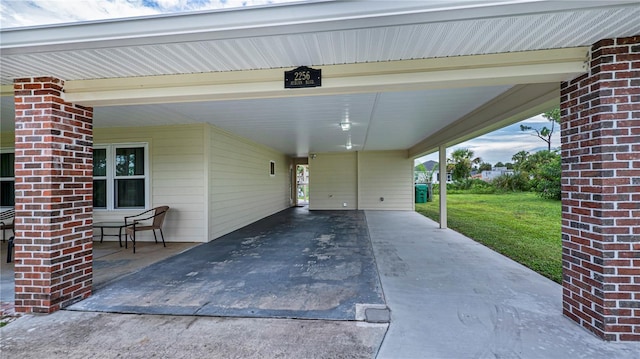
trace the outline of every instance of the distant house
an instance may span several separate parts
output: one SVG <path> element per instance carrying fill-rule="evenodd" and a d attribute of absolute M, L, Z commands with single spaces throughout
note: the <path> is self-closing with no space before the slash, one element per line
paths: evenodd
<path fill-rule="evenodd" d="M 439 183 L 439 175 L 440 177 L 439 170 L 438 172 L 434 172 L 432 175 L 432 183 Z M 453 183 L 452 174 L 453 173 L 449 172 L 447 174 L 447 178 L 446 182 L 449 183 Z"/>
<path fill-rule="evenodd" d="M 432 171 L 439 166 L 438 162 L 431 160 L 422 163 L 426 171 L 422 171 L 416 170 L 414 172 L 414 183 L 434 183 L 438 182 L 438 178 L 434 179 Z"/>
<path fill-rule="evenodd" d="M 414 171 L 414 183 L 439 183 L 439 172 L 430 172 L 418 171 Z M 447 173 L 447 183 L 453 183 L 452 177 L 452 173 Z"/>
<path fill-rule="evenodd" d="M 505 168 L 507 167 L 495 167 L 491 170 L 488 170 L 482 171 L 481 175 L 481 179 L 485 181 L 489 182 L 502 175 L 508 174 L 509 175 L 513 175 L 515 171 Z"/>

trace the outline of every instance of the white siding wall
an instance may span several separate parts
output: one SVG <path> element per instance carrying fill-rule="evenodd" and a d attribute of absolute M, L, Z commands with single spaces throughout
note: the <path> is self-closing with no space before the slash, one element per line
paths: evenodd
<path fill-rule="evenodd" d="M 149 143 L 151 180 L 151 206 L 167 205 L 171 207 L 165 226 L 166 241 L 182 241 L 203 242 L 217 238 L 290 206 L 290 167 L 292 160 L 279 152 L 206 124 L 192 125 L 95 129 L 93 142 L 97 145 L 114 143 L 145 142 Z M 412 160 L 408 159 L 405 151 L 382 151 L 376 152 L 320 153 L 315 159 L 309 159 L 310 181 L 310 210 L 338 209 L 362 209 L 413 210 Z M 94 221 L 122 220 L 124 216 L 139 212 L 138 210 L 94 210 Z M 2 133 L 3 147 L 13 147 L 12 134 Z M 269 161 L 276 162 L 276 176 L 269 176 Z M 140 240 L 154 240 L 149 232 L 140 235 Z M 116 237 L 105 237 L 112 241 Z"/>
<path fill-rule="evenodd" d="M 243 138 L 225 132 L 209 125 L 209 191 L 208 195 L 210 204 L 209 225 L 209 239 L 214 239 L 289 207 L 290 203 L 290 166 L 291 160 L 286 156 L 276 151 Z M 275 161 L 276 169 L 275 177 L 270 175 L 270 161 Z"/>
<path fill-rule="evenodd" d="M 0 148 L 11 149 L 15 148 L 14 147 L 15 137 L 15 132 L 11 131 L 12 132 L 4 131 L 0 133 Z"/>
<path fill-rule="evenodd" d="M 310 195 L 309 206 L 310 210 L 347 209 L 357 209 L 357 155 L 354 151 L 345 153 L 325 153 L 317 154 L 317 157 L 309 160 L 309 191 Z M 345 208 L 344 203 L 347 204 Z"/>
<path fill-rule="evenodd" d="M 413 199 L 413 160 L 409 159 L 406 151 L 382 151 L 380 152 L 359 152 L 358 162 L 359 172 L 359 209 L 366 210 L 414 210 Z M 382 196 L 385 201 L 379 201 Z"/>
<path fill-rule="evenodd" d="M 206 165 L 204 148 L 205 136 L 205 125 L 195 125 L 165 126 L 132 128 L 111 128 L 94 130 L 94 145 L 135 142 L 147 142 L 149 146 L 150 188 L 151 192 L 150 203 L 151 207 L 166 205 L 170 208 L 165 221 L 164 232 L 166 241 L 187 242 L 203 242 L 207 240 L 205 188 L 206 180 Z M 141 210 L 116 210 L 112 211 L 94 210 L 94 222 L 117 220 L 122 220 L 124 216 L 141 212 Z M 153 240 L 153 235 L 149 232 L 141 232 L 137 239 L 142 241 Z M 113 241 L 116 237 L 105 237 Z"/>
<path fill-rule="evenodd" d="M 310 177 L 309 182 L 310 200 L 309 209 L 316 210 L 360 209 L 365 210 L 375 209 L 382 210 L 413 210 L 413 161 L 407 157 L 407 151 L 381 151 L 375 152 L 319 153 L 315 159 L 309 159 L 309 167 Z M 380 197 L 384 197 L 384 201 L 380 201 Z"/>

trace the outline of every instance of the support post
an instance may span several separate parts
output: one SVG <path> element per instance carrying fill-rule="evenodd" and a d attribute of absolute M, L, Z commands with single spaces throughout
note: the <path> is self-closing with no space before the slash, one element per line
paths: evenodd
<path fill-rule="evenodd" d="M 17 312 L 28 313 L 50 313 L 92 294 L 92 213 L 92 150 L 93 144 L 92 123 L 93 109 L 64 102 L 64 81 L 50 77 L 19 79 L 14 80 L 15 108 L 15 272 L 15 307 Z"/>
<path fill-rule="evenodd" d="M 605 340 L 618 341 L 640 341 L 640 35 L 635 37 L 602 40 L 593 45 L 589 53 L 588 72 L 561 85 L 562 145 L 562 228 L 563 258 L 563 314 Z"/>
<path fill-rule="evenodd" d="M 447 146 L 443 145 L 439 147 L 439 170 L 440 196 L 439 200 L 440 210 L 440 229 L 447 229 L 447 202 L 446 198 L 447 192 L 447 173 L 446 152 Z"/>

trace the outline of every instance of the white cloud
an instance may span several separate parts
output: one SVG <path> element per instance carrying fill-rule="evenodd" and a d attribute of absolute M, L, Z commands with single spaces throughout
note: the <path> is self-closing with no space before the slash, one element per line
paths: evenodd
<path fill-rule="evenodd" d="M 237 7 L 267 5 L 274 3 L 291 2 L 297 0 L 35 0 L 31 1 L 19 0 L 1 0 L 0 5 L 0 27 L 4 28 L 43 25 L 61 23 L 101 20 L 115 18 L 121 18 L 193 11 L 197 11 Z"/>
<path fill-rule="evenodd" d="M 158 14 L 157 10 L 142 5 L 142 1 L 110 0 L 98 0 L 94 1 L 82 0 L 75 0 L 17 1 L 11 0 L 2 2 L 2 7 L 0 11 L 0 21 L 3 27 L 33 26 L 38 25 L 116 18 Z"/>

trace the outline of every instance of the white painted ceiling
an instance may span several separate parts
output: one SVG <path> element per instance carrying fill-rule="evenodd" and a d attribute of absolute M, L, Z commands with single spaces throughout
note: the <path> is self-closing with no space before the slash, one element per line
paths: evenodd
<path fill-rule="evenodd" d="M 264 99 L 142 105 L 97 107 L 94 111 L 94 128 L 209 123 L 235 134 L 258 142 L 292 156 L 305 156 L 309 153 L 344 151 L 348 135 L 352 138 L 353 150 L 383 150 L 406 149 L 499 94 L 507 90 L 510 86 L 493 86 L 472 88 L 399 92 Z M 3 131 L 5 127 L 4 120 L 12 117 L 13 105 L 10 97 L 2 97 Z M 352 124 L 351 131 L 342 132 L 339 124 L 347 115 Z M 13 122 L 6 121 L 7 128 L 11 128 Z M 458 98 L 465 98 L 463 103 Z"/>
<path fill-rule="evenodd" d="M 640 35 L 640 3 L 632 1 L 551 2 L 543 1 L 470 1 L 426 2 L 325 2 L 283 5 L 279 7 L 180 15 L 19 30 L 3 30 L 0 34 L 0 84 L 10 84 L 15 77 L 54 76 L 67 80 L 76 80 L 282 68 L 288 69 L 302 65 L 313 66 L 446 57 L 587 46 L 602 38 Z M 347 113 L 354 124 L 350 133 L 355 150 L 407 149 L 507 90 L 509 85 L 432 90 L 286 98 L 96 107 L 94 117 L 94 127 L 124 127 L 207 122 L 293 156 L 304 156 L 312 152 L 344 151 L 347 135 L 337 126 Z M 1 130 L 13 127 L 13 105 L 11 97 L 2 97 Z"/>

